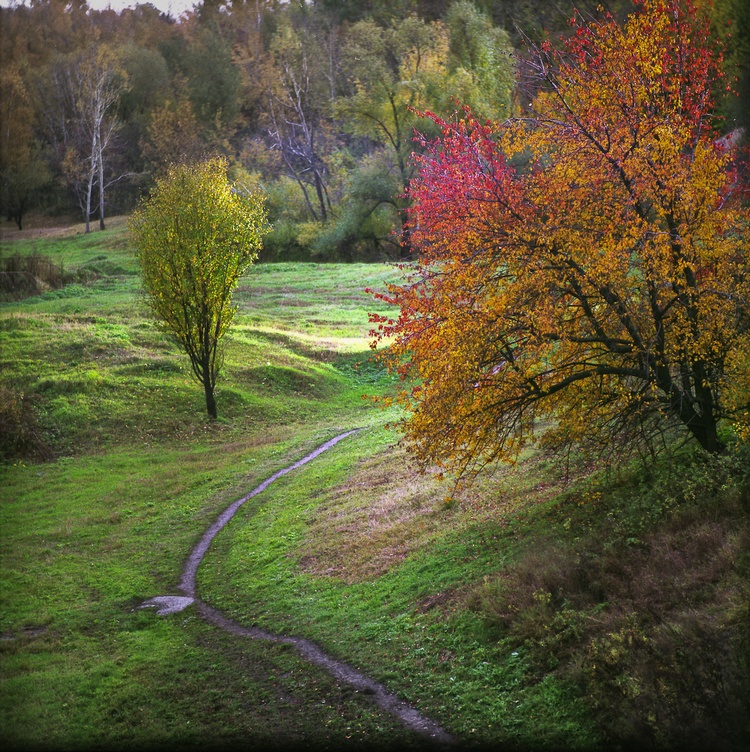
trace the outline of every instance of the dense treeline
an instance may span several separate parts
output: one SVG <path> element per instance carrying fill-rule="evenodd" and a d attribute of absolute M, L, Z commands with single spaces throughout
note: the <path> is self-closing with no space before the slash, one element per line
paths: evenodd
<path fill-rule="evenodd" d="M 524 0 L 370 0 L 320 0 L 281 3 L 277 0 L 208 0 L 177 20 L 146 3 L 120 12 L 90 10 L 84 0 L 30 0 L 29 4 L 0 10 L 2 71 L 0 75 L 2 211 L 20 227 L 30 209 L 63 214 L 78 206 L 88 226 L 93 221 L 104 227 L 105 215 L 129 210 L 168 165 L 211 155 L 225 156 L 236 181 L 266 189 L 273 228 L 264 252 L 267 259 L 381 259 L 409 252 L 410 240 L 404 225 L 407 189 L 413 173 L 414 129 L 430 130 L 417 111 L 451 112 L 461 101 L 482 117 L 502 120 L 522 106 L 529 94 L 521 55 L 526 40 L 548 34 L 553 38 L 567 30 L 573 4 Z M 728 66 L 740 72 L 736 88 L 747 94 L 748 12 L 742 0 L 717 0 L 713 13 L 718 36 L 726 42 Z M 727 131 L 748 119 L 743 96 L 726 100 Z M 620 16 L 632 8 L 631 0 L 609 0 L 609 10 Z M 597 13 L 595 1 L 576 4 L 586 12 Z"/>

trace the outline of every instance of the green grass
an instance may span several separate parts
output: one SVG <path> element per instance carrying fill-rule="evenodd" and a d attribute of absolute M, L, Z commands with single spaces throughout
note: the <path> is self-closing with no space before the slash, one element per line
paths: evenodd
<path fill-rule="evenodd" d="M 542 685 L 527 682 L 530 668 L 519 644 L 491 636 L 480 614 L 467 611 L 460 593 L 514 559 L 519 537 L 530 535 L 527 523 L 508 525 L 519 513 L 515 503 L 492 515 L 472 514 L 471 508 L 447 508 L 442 501 L 445 490 L 434 483 L 418 483 L 403 466 L 403 456 L 387 448 L 388 436 L 376 430 L 353 439 L 349 451 L 296 477 L 284 477 L 263 500 L 240 511 L 241 518 L 217 543 L 216 553 L 199 573 L 199 589 L 209 600 L 237 620 L 313 638 L 335 655 L 354 662 L 465 739 L 479 742 L 581 748 L 594 747 L 599 738 L 575 689 L 549 675 Z"/>
<path fill-rule="evenodd" d="M 185 557 L 218 513 L 261 481 L 342 430 L 363 429 L 297 472 L 286 475 L 245 505 L 215 541 L 197 575 L 200 597 L 240 623 L 312 638 L 333 655 L 360 667 L 467 743 L 525 748 L 587 749 L 633 741 L 631 729 L 652 725 L 636 694 L 660 709 L 665 729 L 690 726 L 670 692 L 684 691 L 694 716 L 711 720 L 711 706 L 683 676 L 660 669 L 653 684 L 648 646 L 657 644 L 676 666 L 682 664 L 666 634 L 682 632 L 701 683 L 725 681 L 735 693 L 717 697 L 743 722 L 733 703 L 740 679 L 705 656 L 720 656 L 742 668 L 747 655 L 734 646 L 747 618 L 747 517 L 743 505 L 743 456 L 716 466 L 677 456 L 647 477 L 637 468 L 600 476 L 530 453 L 514 468 L 485 474 L 450 502 L 451 487 L 415 473 L 386 422 L 395 418 L 362 396 L 389 391 L 392 379 L 369 357 L 367 312 L 384 309 L 363 288 L 381 288 L 400 272 L 386 265 L 259 264 L 243 279 L 236 296 L 239 313 L 227 340 L 225 368 L 217 390 L 219 421 L 207 420 L 201 389 L 191 378 L 185 356 L 152 320 L 140 294 L 137 266 L 121 220 L 103 233 L 16 234 L 2 252 L 43 253 L 68 267 L 97 266 L 89 282 L 0 306 L 0 390 L 23 397 L 17 416 L 47 448 L 47 462 L 9 454 L 1 467 L 0 723 L 11 746 L 57 748 L 232 745 L 329 747 L 420 743 L 387 715 L 286 648 L 230 636 L 203 622 L 192 609 L 164 618 L 136 607 L 147 598 L 175 591 Z M 625 592 L 623 581 L 659 582 L 651 565 L 672 573 L 670 586 Z M 649 731 L 648 743 L 665 742 Z"/>
<path fill-rule="evenodd" d="M 209 628 L 190 611 L 168 620 L 134 608 L 150 595 L 174 591 L 184 556 L 218 511 L 240 493 L 239 478 L 251 483 L 256 480 L 245 464 L 241 472 L 228 473 L 206 448 L 189 451 L 123 450 L 41 466 L 12 468 L 7 477 L 3 503 L 3 544 L 3 726 L 19 746 L 42 744 L 60 748 L 162 744 L 206 745 L 206 740 L 279 740 L 280 730 L 291 739 L 344 737 L 348 728 L 365 739 L 399 732 L 392 721 L 284 649 L 228 637 Z M 224 460 L 241 466 L 249 454 L 260 463 L 274 464 L 280 449 L 236 447 Z"/>
<path fill-rule="evenodd" d="M 2 468 L 2 624 L 3 678 L 2 723 L 6 739 L 16 746 L 76 747 L 226 743 L 248 740 L 276 745 L 305 740 L 337 746 L 343 740 L 401 739 L 405 732 L 393 719 L 284 648 L 232 638 L 206 626 L 190 612 L 170 620 L 134 608 L 150 596 L 174 590 L 186 554 L 220 510 L 251 487 L 345 427 L 383 422 L 362 398 L 363 384 L 388 383 L 380 370 L 367 364 L 367 295 L 352 283 L 369 277 L 365 266 L 348 278 L 348 301 L 337 308 L 335 276 L 316 267 L 285 267 L 281 278 L 257 268 L 243 281 L 237 325 L 227 340 L 226 367 L 218 390 L 219 422 L 207 421 L 200 388 L 190 378 L 185 357 L 152 320 L 140 296 L 135 259 L 118 222 L 110 232 L 6 243 L 7 252 L 42 252 L 67 267 L 98 264 L 97 280 L 0 306 L 0 329 L 3 339 L 0 383 L 30 396 L 42 434 L 57 459 L 41 464 L 14 458 Z M 278 317 L 275 303 L 254 291 L 262 287 L 294 288 L 298 307 L 308 306 L 312 318 L 329 320 L 327 327 L 296 333 L 289 318 Z M 376 284 L 394 271 L 381 266 L 368 279 Z"/>

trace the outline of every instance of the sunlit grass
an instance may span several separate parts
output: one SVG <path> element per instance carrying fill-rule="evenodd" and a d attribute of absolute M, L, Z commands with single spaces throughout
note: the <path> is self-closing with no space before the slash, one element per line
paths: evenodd
<path fill-rule="evenodd" d="M 485 472 L 463 491 L 413 469 L 396 433 L 383 427 L 399 413 L 377 409 L 365 395 L 388 393 L 393 379 L 370 357 L 368 312 L 387 310 L 363 289 L 382 289 L 402 272 L 388 265 L 257 264 L 243 279 L 236 298 L 239 313 L 226 341 L 225 365 L 217 389 L 219 421 L 207 420 L 201 389 L 190 376 L 187 358 L 148 314 L 122 220 L 103 233 L 18 237 L 1 248 L 46 253 L 67 265 L 99 265 L 90 282 L 0 306 L 0 387 L 25 394 L 50 453 L 45 463 L 17 455 L 1 466 L 0 515 L 0 651 L 2 655 L 0 721 L 11 745 L 71 748 L 162 746 L 340 744 L 344 739 L 380 746 L 414 740 L 394 720 L 285 648 L 240 640 L 203 623 L 192 609 L 164 619 L 136 608 L 144 599 L 174 591 L 186 556 L 222 508 L 342 430 L 362 429 L 301 470 L 285 476 L 245 505 L 215 541 L 198 573 L 199 596 L 239 622 L 311 638 L 334 655 L 370 673 L 464 741 L 524 748 L 602 748 L 607 712 L 619 713 L 617 681 L 631 681 L 642 665 L 619 655 L 610 686 L 591 669 L 591 650 L 614 650 L 618 639 L 641 634 L 615 607 L 580 595 L 584 559 L 599 573 L 649 546 L 674 564 L 670 519 L 683 504 L 697 521 L 684 535 L 696 552 L 704 538 L 721 552 L 701 601 L 720 635 L 733 635 L 747 602 L 740 575 L 746 518 L 722 517 L 699 496 L 743 495 L 728 481 L 715 490 L 716 467 L 684 460 L 645 472 L 594 473 L 585 457 L 571 464 L 530 451 L 516 465 Z M 684 617 L 667 611 L 665 626 L 655 621 L 654 640 L 678 626 L 703 646 Z M 632 569 L 642 581 L 659 581 L 643 555 Z M 590 625 L 607 616 L 613 634 L 599 635 Z M 560 581 L 569 591 L 552 593 Z"/>
<path fill-rule="evenodd" d="M 0 306 L 0 384 L 27 394 L 55 460 L 40 464 L 16 458 L 4 467 L 0 510 L 2 571 L 2 724 L 6 741 L 14 746 L 97 747 L 252 742 L 273 748 L 308 739 L 393 739 L 405 736 L 401 724 L 284 649 L 230 638 L 206 626 L 189 611 L 172 621 L 135 609 L 145 598 L 174 590 L 186 554 L 220 509 L 268 476 L 349 425 L 372 422 L 352 365 L 366 358 L 366 314 L 335 313 L 335 287 L 328 281 L 322 292 L 288 268 L 288 277 L 333 323 L 325 332 L 304 334 L 299 347 L 268 302 L 255 306 L 256 326 L 242 308 L 227 342 L 226 361 L 218 392 L 219 422 L 206 419 L 200 388 L 191 379 L 186 358 L 153 321 L 140 294 L 135 261 L 120 221 L 112 231 L 15 240 L 3 247 L 16 252 L 42 252 L 67 266 L 96 265 L 99 271 L 93 281 Z M 367 386 L 386 385 L 379 370 Z M 339 330 L 347 331 L 356 344 L 338 340 Z"/>

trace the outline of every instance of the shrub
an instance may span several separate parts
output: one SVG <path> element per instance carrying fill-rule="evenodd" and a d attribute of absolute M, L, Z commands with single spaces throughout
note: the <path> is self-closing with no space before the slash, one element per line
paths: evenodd
<path fill-rule="evenodd" d="M 16 459 L 48 459 L 50 451 L 37 424 L 35 413 L 29 396 L 22 392 L 3 385 L 0 389 L 0 460 L 9 461 Z"/>
<path fill-rule="evenodd" d="M 741 748 L 750 736 L 750 526 L 747 515 L 750 492 L 746 447 L 738 447 L 729 457 L 696 461 L 668 483 L 661 477 L 652 482 L 652 490 L 679 499 L 679 506 L 651 521 L 635 538 L 629 537 L 628 525 L 615 524 L 611 514 L 602 514 L 601 524 L 586 537 L 575 531 L 569 540 L 534 538 L 534 545 L 513 566 L 477 587 L 470 603 L 495 631 L 526 649 L 539 678 L 550 672 L 580 687 L 609 744 L 636 748 L 727 749 Z M 620 498 L 610 504 L 622 516 L 628 514 Z"/>

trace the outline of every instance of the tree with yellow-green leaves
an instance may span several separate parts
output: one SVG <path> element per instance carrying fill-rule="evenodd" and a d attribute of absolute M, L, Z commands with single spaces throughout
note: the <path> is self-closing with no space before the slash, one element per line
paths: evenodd
<path fill-rule="evenodd" d="M 199 164 L 173 166 L 157 183 L 149 198 L 143 202 L 131 219 L 131 228 L 141 267 L 143 284 L 150 308 L 161 320 L 166 330 L 176 337 L 190 359 L 194 377 L 204 388 L 207 412 L 212 419 L 217 417 L 215 386 L 223 360 L 222 339 L 237 312 L 231 297 L 240 277 L 257 257 L 267 227 L 264 199 L 260 194 L 243 192 L 234 187 L 227 178 L 227 162 L 220 157 Z"/>

